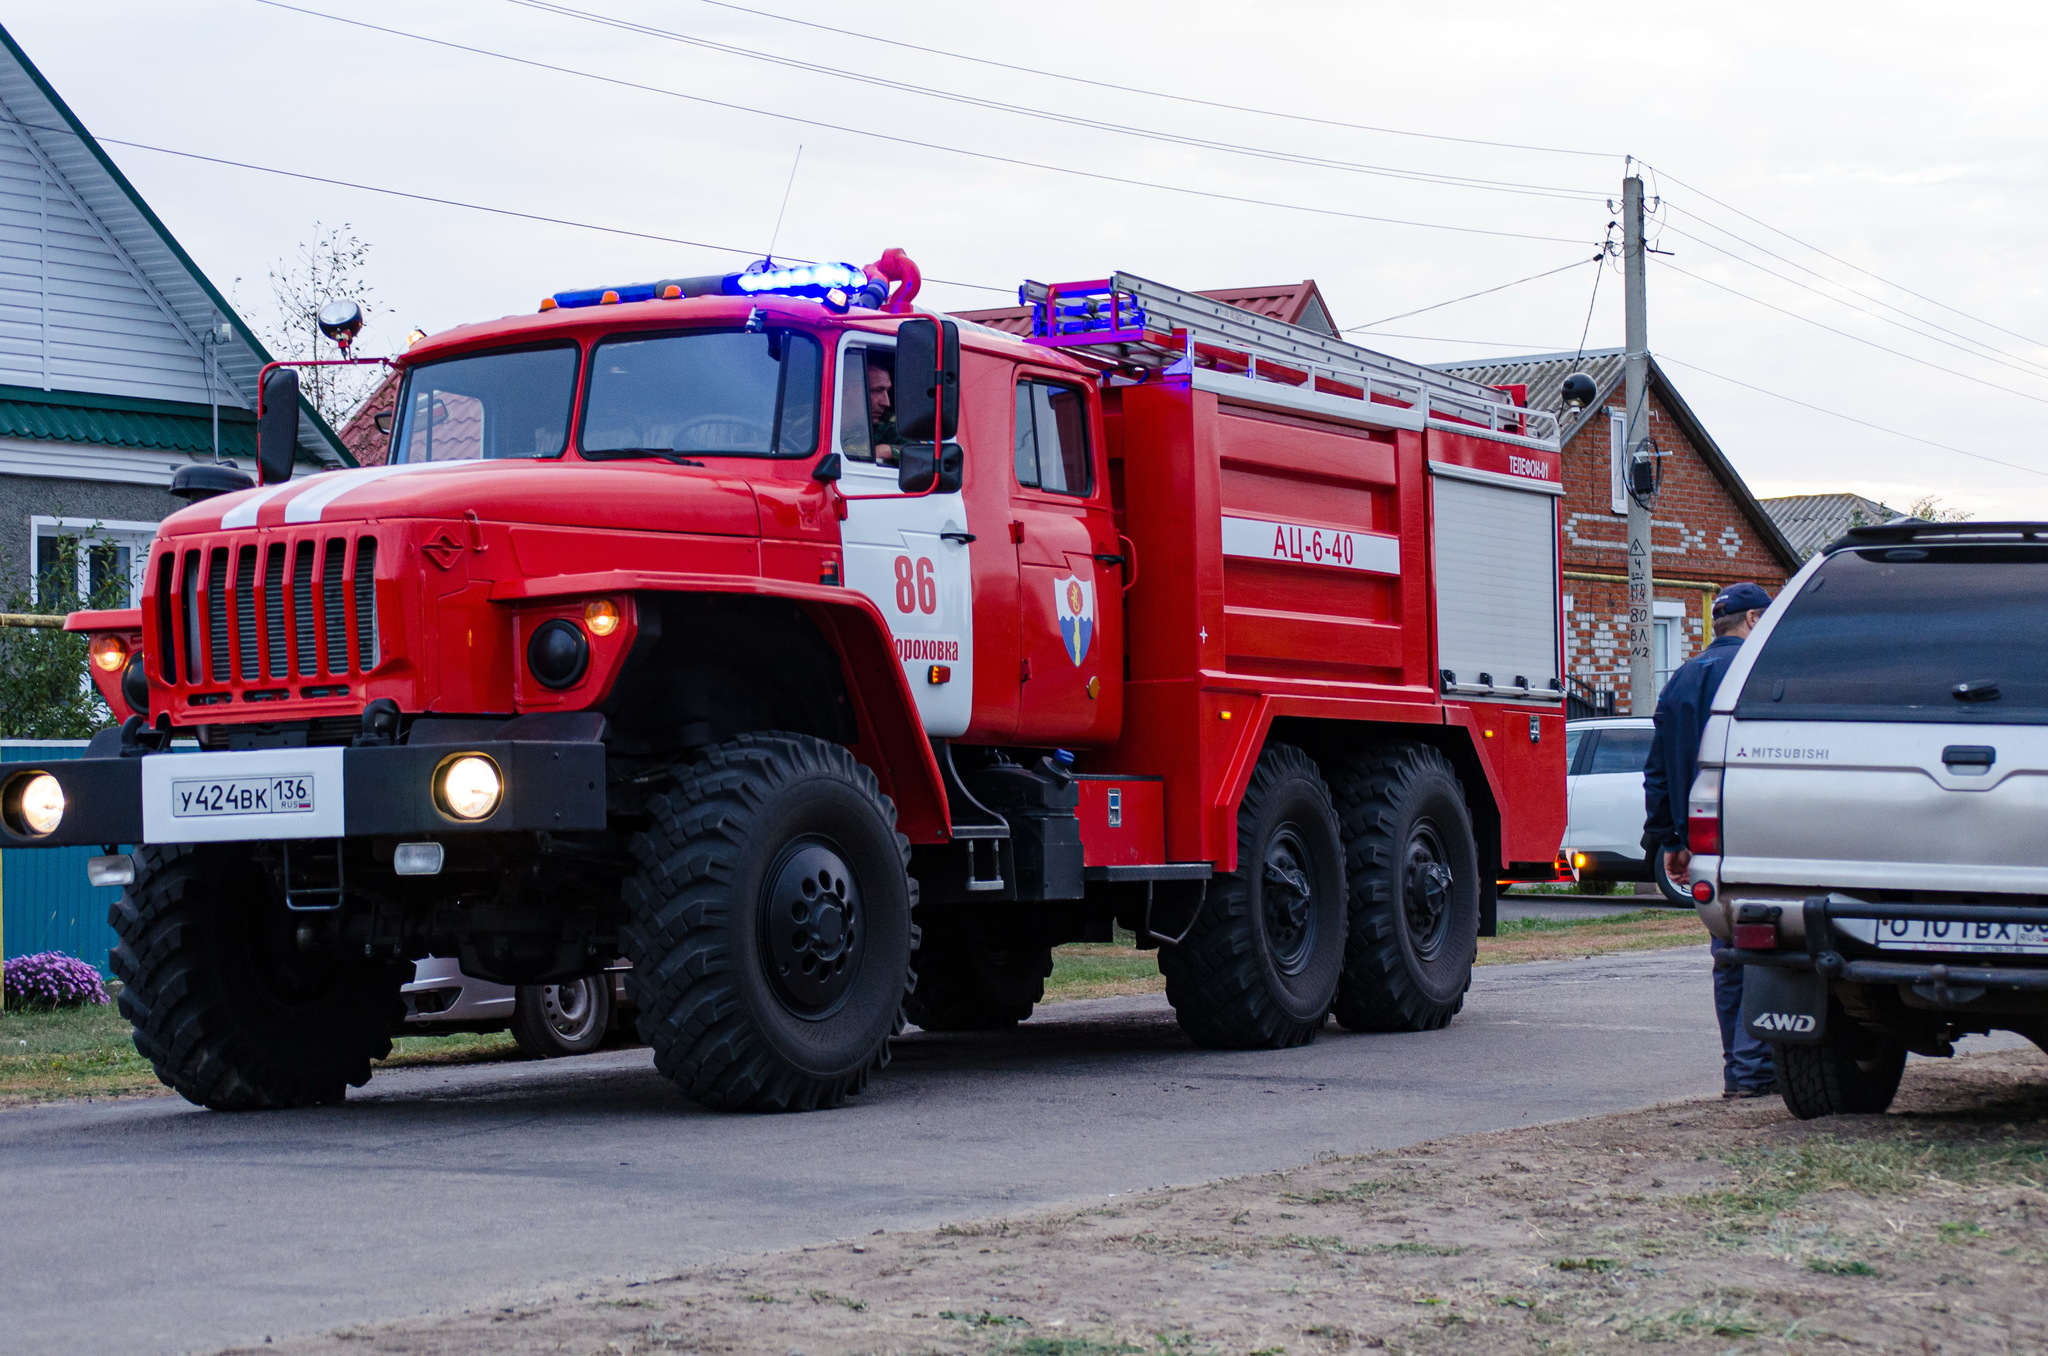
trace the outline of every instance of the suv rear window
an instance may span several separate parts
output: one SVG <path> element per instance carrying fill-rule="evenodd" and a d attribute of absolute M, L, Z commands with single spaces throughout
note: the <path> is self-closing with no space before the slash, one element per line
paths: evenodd
<path fill-rule="evenodd" d="M 1738 700 L 1737 716 L 1748 719 L 2048 723 L 2048 548 L 2024 546 L 1907 546 L 1845 550 L 1832 557 L 1788 606 L 1758 657 Z M 1981 698 L 1989 682 L 1996 697 L 1968 701 L 1955 692 L 1965 683 Z"/>

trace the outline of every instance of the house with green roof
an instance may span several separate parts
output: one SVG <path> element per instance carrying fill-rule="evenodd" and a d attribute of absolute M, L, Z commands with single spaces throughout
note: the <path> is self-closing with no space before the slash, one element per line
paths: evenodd
<path fill-rule="evenodd" d="M 168 491 L 181 466 L 224 458 L 253 471 L 257 380 L 270 355 L 5 29 L 0 27 L 0 607 L 23 596 L 39 611 L 63 610 L 89 591 L 139 596 L 144 559 L 157 522 L 184 505 Z M 309 471 L 354 464 L 339 439 L 309 406 L 301 404 L 298 455 Z M 65 536 L 84 541 L 83 551 L 59 552 Z"/>

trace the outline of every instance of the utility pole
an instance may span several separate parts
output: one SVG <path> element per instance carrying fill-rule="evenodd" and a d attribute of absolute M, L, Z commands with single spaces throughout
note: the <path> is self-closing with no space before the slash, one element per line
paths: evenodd
<path fill-rule="evenodd" d="M 1625 282 L 1625 367 L 1626 429 L 1623 464 L 1627 501 L 1630 714 L 1645 717 L 1654 711 L 1657 693 L 1653 645 L 1654 631 L 1652 522 L 1657 469 L 1648 424 L 1647 397 L 1648 360 L 1643 181 L 1632 173 L 1623 180 L 1623 209 Z"/>

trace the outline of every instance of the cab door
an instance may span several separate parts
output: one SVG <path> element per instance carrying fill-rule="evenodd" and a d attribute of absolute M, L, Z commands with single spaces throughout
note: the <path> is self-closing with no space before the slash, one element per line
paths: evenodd
<path fill-rule="evenodd" d="M 955 736 L 966 732 L 973 718 L 975 657 L 972 583 L 968 547 L 974 538 L 961 492 L 902 497 L 892 448 L 879 438 L 870 418 L 869 368 L 887 372 L 893 384 L 893 341 L 887 336 L 847 334 L 842 344 L 836 374 L 835 446 L 842 458 L 841 492 L 848 497 L 847 516 L 841 527 L 847 584 L 871 597 L 890 626 L 898 655 L 928 735 Z"/>
<path fill-rule="evenodd" d="M 1012 524 L 1019 574 L 1020 703 L 1017 741 L 1035 746 L 1113 741 L 1120 727 L 1123 671 L 1123 573 L 1115 562 L 1120 548 L 1108 502 L 1099 419 L 1088 387 L 1068 375 L 1019 369 L 1014 388 Z"/>

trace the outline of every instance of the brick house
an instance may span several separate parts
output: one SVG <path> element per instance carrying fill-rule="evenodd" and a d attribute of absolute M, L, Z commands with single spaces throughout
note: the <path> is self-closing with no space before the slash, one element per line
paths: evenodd
<path fill-rule="evenodd" d="M 1578 355 L 1553 354 L 1436 365 L 1443 370 L 1493 385 L 1525 384 L 1533 407 L 1561 410 L 1563 379 L 1580 370 L 1593 379 L 1598 395 L 1586 410 L 1562 423 L 1565 496 L 1560 505 L 1562 607 L 1566 617 L 1565 666 L 1576 701 L 1604 708 L 1609 693 L 1621 713 L 1628 713 L 1628 617 L 1626 588 L 1626 500 L 1621 477 L 1625 406 L 1623 350 L 1609 349 Z M 1661 490 L 1653 517 L 1655 656 L 1660 682 L 1708 643 L 1711 599 L 1725 585 L 1747 579 L 1775 593 L 1798 567 L 1800 555 L 1750 491 L 1653 357 L 1649 365 L 1649 434 L 1663 453 Z"/>

